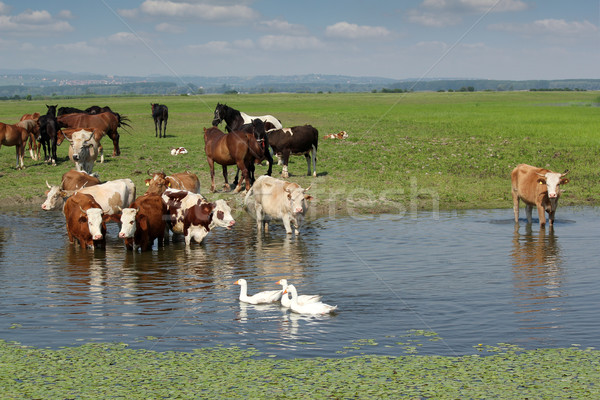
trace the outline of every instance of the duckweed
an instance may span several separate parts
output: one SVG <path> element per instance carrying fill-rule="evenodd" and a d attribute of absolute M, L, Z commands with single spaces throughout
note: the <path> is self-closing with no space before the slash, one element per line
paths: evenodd
<path fill-rule="evenodd" d="M 261 357 L 257 350 L 219 347 L 199 349 L 193 352 L 159 352 L 129 349 L 125 344 L 87 344 L 55 350 L 34 348 L 0 341 L 0 390 L 3 398 L 19 399 L 106 398 L 124 399 L 165 398 L 191 399 L 204 398 L 309 398 L 313 399 L 332 398 L 534 398 L 600 398 L 600 352 L 594 349 L 568 348 L 528 350 L 505 344 L 494 346 L 475 345 L 490 356 L 474 355 L 455 357 L 410 355 L 398 357 L 363 355 L 335 359 L 315 358 L 287 360 Z M 359 345 L 371 345 L 372 341 L 364 340 Z"/>

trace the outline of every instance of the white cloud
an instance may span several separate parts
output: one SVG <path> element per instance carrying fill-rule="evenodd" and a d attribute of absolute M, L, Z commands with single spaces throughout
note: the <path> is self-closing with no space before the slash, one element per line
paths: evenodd
<path fill-rule="evenodd" d="M 135 44 L 139 44 L 140 40 L 138 36 L 133 33 L 129 32 L 118 32 L 108 37 L 108 41 L 115 44 L 122 44 L 126 45 Z"/>
<path fill-rule="evenodd" d="M 220 54 L 218 55 L 227 54 L 243 54 L 243 51 L 247 51 L 256 47 L 255 43 L 249 39 L 244 39 L 231 42 L 223 41 L 213 41 L 202 44 L 195 45 L 191 45 L 187 46 L 187 50 L 194 52 L 200 52 L 212 54 Z"/>
<path fill-rule="evenodd" d="M 245 5 L 215 5 L 202 3 L 184 2 L 178 2 L 167 0 L 145 0 L 141 5 L 139 9 L 144 14 L 155 17 L 168 18 L 198 19 L 204 21 L 209 21 L 228 22 L 235 23 L 244 20 L 252 20 L 258 18 L 258 13 Z M 131 13 L 131 11 L 122 10 L 121 15 L 124 13 Z"/>
<path fill-rule="evenodd" d="M 262 49 L 270 51 L 275 50 L 287 51 L 296 50 L 312 50 L 325 48 L 323 44 L 318 38 L 310 36 L 300 36 L 278 35 L 267 35 L 262 37 L 258 40 L 258 44 Z"/>
<path fill-rule="evenodd" d="M 467 13 L 482 13 L 490 11 L 493 12 L 505 12 L 522 11 L 527 9 L 528 5 L 522 1 L 518 0 L 424 0 L 422 3 L 422 7 L 427 9 L 446 12 Z"/>
<path fill-rule="evenodd" d="M 279 19 L 274 19 L 276 20 L 262 21 L 258 22 L 258 27 L 265 30 L 274 31 L 289 35 L 306 35 L 308 32 L 307 28 L 303 25 L 297 24 L 293 24 L 287 21 Z"/>
<path fill-rule="evenodd" d="M 521 0 L 423 0 L 419 8 L 407 11 L 407 17 L 410 22 L 429 27 L 441 28 L 461 24 L 463 15 L 476 14 L 525 11 L 529 6 Z"/>
<path fill-rule="evenodd" d="M 9 6 L 2 2 L 0 2 L 0 15 L 5 15 L 10 13 L 10 6 Z"/>
<path fill-rule="evenodd" d="M 527 24 L 505 23 L 494 24 L 489 26 L 488 29 L 528 35 L 543 35 L 574 36 L 583 36 L 594 35 L 598 33 L 598 27 L 586 20 L 582 21 L 566 21 L 562 19 L 546 19 L 542 20 L 537 20 Z"/>
<path fill-rule="evenodd" d="M 161 23 L 157 25 L 156 24 L 155 30 L 159 32 L 169 33 L 176 34 L 180 34 L 185 32 L 185 30 L 182 26 L 178 24 L 165 23 Z"/>
<path fill-rule="evenodd" d="M 8 10 L 4 3 L 0 3 L 0 30 L 7 34 L 24 36 L 22 35 L 32 36 L 47 35 L 51 33 L 63 33 L 73 31 L 73 27 L 67 22 L 59 18 L 65 18 L 66 14 L 62 12 L 58 14 L 58 18 L 53 17 L 47 10 L 27 10 L 20 14 L 16 15 L 1 15 Z"/>
<path fill-rule="evenodd" d="M 345 22 L 339 22 L 326 28 L 325 32 L 328 37 L 348 39 L 371 39 L 384 38 L 390 36 L 391 32 L 387 29 L 385 27 L 371 26 L 352 24 L 344 21 Z"/>
<path fill-rule="evenodd" d="M 82 40 L 81 42 L 70 43 L 62 44 L 56 44 L 54 47 L 56 50 L 73 54 L 73 53 L 77 54 L 90 55 L 98 55 L 101 51 L 99 48 L 91 46 Z"/>

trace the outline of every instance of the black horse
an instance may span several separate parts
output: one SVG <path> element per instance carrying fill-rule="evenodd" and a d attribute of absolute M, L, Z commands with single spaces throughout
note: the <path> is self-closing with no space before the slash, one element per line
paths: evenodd
<path fill-rule="evenodd" d="M 154 120 L 155 126 L 155 137 L 161 137 L 161 133 L 163 138 L 166 137 L 166 130 L 168 118 L 168 106 L 154 103 L 151 103 L 152 111 L 152 115 Z M 164 130 L 162 126 L 163 121 L 164 123 Z"/>
<path fill-rule="evenodd" d="M 265 125 L 261 119 L 257 118 L 252 120 L 252 123 L 242 125 L 239 130 L 245 132 L 253 134 L 262 150 L 263 150 L 263 159 L 255 159 L 257 163 L 263 161 L 261 160 L 266 159 L 269 165 L 266 175 L 271 176 L 272 172 L 273 160 L 270 150 L 268 135 L 265 129 Z M 255 179 L 254 173 L 255 169 L 253 165 L 252 168 L 248 168 L 251 183 L 253 183 Z M 239 167 L 234 180 L 234 185 L 237 185 L 239 171 Z"/>
<path fill-rule="evenodd" d="M 48 114 L 40 116 L 38 120 L 39 130 L 39 137 L 36 139 L 43 145 L 45 162 L 50 162 L 54 165 L 56 165 L 57 157 L 57 137 L 59 130 L 56 114 L 57 105 L 52 105 L 50 106 L 46 105 Z"/>
<path fill-rule="evenodd" d="M 214 113 L 214 118 L 211 124 L 216 127 L 224 120 L 226 124 L 225 130 L 229 132 L 240 129 L 244 123 L 244 119 L 241 114 L 241 112 L 224 104 L 217 103 Z"/>
<path fill-rule="evenodd" d="M 86 113 L 86 111 L 73 107 L 60 107 L 57 112 L 57 116 L 60 116 L 68 114 L 77 113 Z"/>

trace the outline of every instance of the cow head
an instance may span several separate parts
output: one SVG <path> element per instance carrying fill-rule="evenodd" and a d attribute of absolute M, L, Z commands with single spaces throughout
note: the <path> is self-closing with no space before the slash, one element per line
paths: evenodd
<path fill-rule="evenodd" d="M 306 193 L 310 188 L 311 186 L 305 189 L 298 186 L 296 187 L 288 187 L 285 189 L 289 200 L 291 205 L 291 212 L 294 214 L 304 214 L 308 208 L 308 203 L 306 203 L 314 198 Z"/>
<path fill-rule="evenodd" d="M 236 223 L 231 213 L 231 209 L 225 201 L 226 200 L 219 199 L 214 203 L 211 224 L 210 226 L 211 228 L 215 226 L 219 227 L 223 227 L 227 229 L 231 229 Z"/>
<path fill-rule="evenodd" d="M 130 238 L 134 236 L 136 229 L 136 217 L 139 209 L 131 208 L 125 208 L 121 210 L 121 216 L 120 220 L 121 224 L 121 229 L 118 236 L 123 239 Z"/>
<path fill-rule="evenodd" d="M 78 161 L 88 159 L 90 154 L 90 147 L 95 145 L 95 141 L 93 135 L 93 131 L 89 131 L 83 129 L 72 133 L 72 138 L 66 140 L 69 140 L 72 151 L 72 157 L 74 161 Z"/>
<path fill-rule="evenodd" d="M 64 199 L 67 195 L 65 191 L 58 186 L 51 186 L 46 180 L 46 184 L 49 189 L 46 193 L 46 199 L 41 206 L 42 209 L 48 211 L 58 209 L 64 205 Z"/>
<path fill-rule="evenodd" d="M 146 179 L 145 183 L 148 188 L 146 194 L 156 194 L 161 195 L 171 186 L 169 181 L 166 179 L 166 175 L 163 171 L 158 173 L 149 174 L 153 177 L 152 178 Z"/>
<path fill-rule="evenodd" d="M 103 213 L 102 209 L 98 208 L 90 208 L 86 210 L 81 209 L 82 213 L 83 213 L 80 218 L 80 223 L 87 223 L 91 236 L 94 241 L 101 240 L 104 238 L 104 232 L 107 230 L 104 224 Z"/>
<path fill-rule="evenodd" d="M 560 195 L 560 185 L 569 183 L 569 179 L 563 177 L 569 173 L 568 170 L 563 173 L 549 172 L 543 174 L 537 173 L 541 177 L 536 181 L 541 185 L 546 185 L 547 189 L 548 197 L 551 199 L 557 199 Z"/>

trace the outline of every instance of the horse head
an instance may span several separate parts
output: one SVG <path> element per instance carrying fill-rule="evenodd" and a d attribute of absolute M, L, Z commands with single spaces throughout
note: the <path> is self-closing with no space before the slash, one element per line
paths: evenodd
<path fill-rule="evenodd" d="M 226 105 L 219 103 L 218 102 L 214 112 L 214 118 L 212 122 L 212 126 L 217 126 L 223 121 L 225 114 L 225 109 Z"/>
<path fill-rule="evenodd" d="M 58 105 L 47 105 L 46 103 L 46 106 L 48 110 L 46 115 L 53 116 L 51 117 L 56 117 L 56 112 Z"/>

